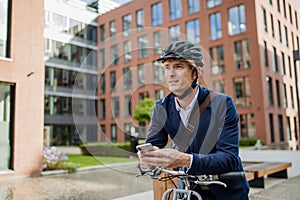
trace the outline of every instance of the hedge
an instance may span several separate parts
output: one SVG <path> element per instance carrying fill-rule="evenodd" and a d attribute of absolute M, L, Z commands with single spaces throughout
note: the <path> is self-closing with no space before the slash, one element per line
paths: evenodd
<path fill-rule="evenodd" d="M 256 143 L 258 139 L 254 138 L 245 138 L 241 137 L 239 143 L 240 141 L 240 146 L 254 146 Z"/>
<path fill-rule="evenodd" d="M 124 143 L 88 143 L 80 144 L 81 153 L 82 155 L 101 156 L 121 157 L 128 157 L 130 154 L 130 143 L 128 142 Z"/>

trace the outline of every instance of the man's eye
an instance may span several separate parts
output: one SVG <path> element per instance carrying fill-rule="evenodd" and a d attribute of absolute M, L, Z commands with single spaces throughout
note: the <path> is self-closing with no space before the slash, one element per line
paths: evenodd
<path fill-rule="evenodd" d="M 178 65 L 177 67 L 176 65 L 176 69 L 182 69 L 184 67 L 182 65 Z"/>

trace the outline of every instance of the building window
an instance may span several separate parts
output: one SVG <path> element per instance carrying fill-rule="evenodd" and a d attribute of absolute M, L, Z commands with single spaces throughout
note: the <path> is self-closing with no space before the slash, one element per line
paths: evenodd
<path fill-rule="evenodd" d="M 217 13 L 211 14 L 210 17 L 210 39 L 213 40 L 220 39 L 222 36 L 221 18 L 221 16 L 219 12 Z"/>
<path fill-rule="evenodd" d="M 271 77 L 267 76 L 266 78 L 267 84 L 268 98 L 269 106 L 274 106 L 273 90 L 273 82 Z"/>
<path fill-rule="evenodd" d="M 154 49 L 154 54 L 156 54 L 157 55 L 162 53 L 162 47 L 161 32 L 159 31 L 157 31 L 153 33 L 153 41 L 154 45 L 153 43 Z"/>
<path fill-rule="evenodd" d="M 281 27 L 281 23 L 278 19 L 278 31 L 279 37 L 279 41 L 282 42 L 282 38 Z"/>
<path fill-rule="evenodd" d="M 100 117 L 99 115 L 100 119 L 104 120 L 106 115 L 106 106 L 105 99 L 100 99 Z"/>
<path fill-rule="evenodd" d="M 189 40 L 191 40 L 195 42 L 200 42 L 200 39 L 199 20 L 197 19 L 189 21 L 186 24 L 186 34 Z"/>
<path fill-rule="evenodd" d="M 290 117 L 286 117 L 287 125 L 286 129 L 287 135 L 287 140 L 291 140 L 292 139 L 291 122 Z"/>
<path fill-rule="evenodd" d="M 132 86 L 132 71 L 130 67 L 125 67 L 127 68 L 123 68 L 123 73 L 124 89 L 127 90 L 125 89 L 130 89 Z"/>
<path fill-rule="evenodd" d="M 239 107 L 251 106 L 251 99 L 250 86 L 250 82 L 249 77 L 238 77 L 240 78 L 235 78 L 233 79 L 234 89 L 234 98 L 236 106 Z"/>
<path fill-rule="evenodd" d="M 191 14 L 196 13 L 200 11 L 200 0 L 187 0 L 188 2 L 188 13 Z"/>
<path fill-rule="evenodd" d="M 111 142 L 116 142 L 117 140 L 117 125 L 115 124 L 111 124 Z"/>
<path fill-rule="evenodd" d="M 293 119 L 294 123 L 294 128 L 295 140 L 298 141 L 298 133 L 297 129 L 298 131 L 297 126 L 297 117 L 294 117 L 294 121 Z"/>
<path fill-rule="evenodd" d="M 262 8 L 262 13 L 263 25 L 263 29 L 266 33 L 268 31 L 267 20 L 266 16 L 266 12 L 265 8 Z"/>
<path fill-rule="evenodd" d="M 213 89 L 218 92 L 221 93 L 225 93 L 225 88 L 224 81 L 222 80 L 216 80 L 218 81 L 213 81 Z"/>
<path fill-rule="evenodd" d="M 207 6 L 207 8 L 211 8 L 221 4 L 222 2 L 222 0 L 206 0 Z"/>
<path fill-rule="evenodd" d="M 100 125 L 100 126 L 101 140 L 100 138 L 101 142 L 105 142 L 106 140 L 106 126 L 104 125 Z"/>
<path fill-rule="evenodd" d="M 125 115 L 123 116 L 128 117 L 132 116 L 131 115 L 131 95 L 125 95 L 125 104 L 124 108 L 125 110 L 124 111 Z"/>
<path fill-rule="evenodd" d="M 149 93 L 147 92 L 141 92 L 143 93 L 139 93 L 139 100 L 141 101 L 145 99 L 145 98 L 149 98 Z"/>
<path fill-rule="evenodd" d="M 3 170 L 7 170 L 12 169 L 13 153 L 12 153 L 14 141 L 13 143 L 13 132 L 12 128 L 14 127 L 14 93 L 15 87 L 14 85 L 0 82 L 0 131 L 1 135 L 0 140 L 0 171 Z"/>
<path fill-rule="evenodd" d="M 86 32 L 85 30 L 86 35 L 86 39 L 93 42 L 97 43 L 97 27 L 91 25 L 87 25 Z"/>
<path fill-rule="evenodd" d="M 291 58 L 292 57 L 288 56 L 288 60 L 289 72 L 290 78 L 293 78 L 293 75 L 291 62 Z"/>
<path fill-rule="evenodd" d="M 99 56 L 100 61 L 100 68 L 103 69 L 105 68 L 105 49 L 100 49 L 100 53 L 99 51 L 100 57 Z"/>
<path fill-rule="evenodd" d="M 294 110 L 295 106 L 294 101 L 294 95 L 293 88 L 294 87 L 290 86 L 290 94 L 291 102 L 291 106 Z"/>
<path fill-rule="evenodd" d="M 119 62 L 119 58 L 118 45 L 113 45 L 111 48 L 111 65 L 117 65 Z"/>
<path fill-rule="evenodd" d="M 163 23 L 162 12 L 162 4 L 160 1 L 159 3 L 153 4 L 152 7 L 152 26 L 157 26 L 162 24 Z"/>
<path fill-rule="evenodd" d="M 105 74 L 101 74 L 100 77 L 100 94 L 106 93 L 105 92 L 105 82 L 106 84 L 105 79 Z"/>
<path fill-rule="evenodd" d="M 244 5 L 240 5 L 229 9 L 229 33 L 230 35 L 234 35 L 246 32 L 246 22 L 245 13 L 245 9 Z"/>
<path fill-rule="evenodd" d="M 153 63 L 154 77 L 153 76 L 154 83 L 163 83 L 164 81 L 164 70 L 161 64 L 161 63 L 156 61 L 156 62 Z"/>
<path fill-rule="evenodd" d="M 142 37 L 138 37 L 138 58 L 144 58 L 148 57 L 148 37 L 146 36 L 140 36 Z"/>
<path fill-rule="evenodd" d="M 297 11 L 294 12 L 295 22 L 296 27 L 298 30 L 298 15 Z"/>
<path fill-rule="evenodd" d="M 287 1 L 283 0 L 283 7 L 284 13 L 284 17 L 287 18 L 286 6 L 286 2 Z M 280 0 L 278 0 L 278 1 L 279 1 Z M 279 3 L 278 4 L 279 6 Z"/>
<path fill-rule="evenodd" d="M 116 32 L 116 24 L 115 20 L 111 21 L 110 20 L 109 27 L 109 35 L 111 39 L 114 39 Z"/>
<path fill-rule="evenodd" d="M 211 66 L 211 74 L 215 75 L 216 74 L 223 73 L 225 72 L 224 55 L 224 50 L 223 46 L 218 46 L 210 48 Z"/>
<path fill-rule="evenodd" d="M 275 47 L 273 47 L 272 56 L 272 67 L 274 72 L 278 72 L 278 64 L 277 55 L 277 51 Z"/>
<path fill-rule="evenodd" d="M 273 16 L 274 15 L 270 14 L 271 28 L 271 33 L 273 38 L 275 36 L 274 29 L 274 23 Z"/>
<path fill-rule="evenodd" d="M 144 27 L 144 12 L 141 8 L 140 10 L 137 10 L 136 13 L 136 27 L 139 31 L 140 30 Z"/>
<path fill-rule="evenodd" d="M 280 13 L 281 12 L 280 3 L 281 0 L 277 0 L 277 11 Z M 284 3 L 285 5 L 285 2 Z"/>
<path fill-rule="evenodd" d="M 181 0 L 169 0 L 170 10 L 170 20 L 173 20 L 181 18 L 182 14 L 182 9 Z"/>
<path fill-rule="evenodd" d="M 287 95 L 287 91 L 286 84 L 283 84 L 283 107 L 286 108 L 288 107 Z"/>
<path fill-rule="evenodd" d="M 286 75 L 286 71 L 285 60 L 285 56 L 284 52 L 281 52 L 281 67 L 280 65 L 281 69 L 281 73 L 282 75 Z"/>
<path fill-rule="evenodd" d="M 180 38 L 180 29 L 179 25 L 175 25 L 169 28 L 169 37 L 170 43 L 173 42 L 178 41 Z"/>
<path fill-rule="evenodd" d="M 104 42 L 105 38 L 105 25 L 100 25 L 100 42 Z"/>
<path fill-rule="evenodd" d="M 116 72 L 115 71 L 111 71 L 110 74 L 110 90 L 111 92 L 115 90 L 116 82 Z"/>
<path fill-rule="evenodd" d="M 289 43 L 288 30 L 286 26 L 284 26 L 284 35 L 286 46 L 289 47 Z"/>
<path fill-rule="evenodd" d="M 250 138 L 256 138 L 255 118 L 254 114 L 241 114 L 240 116 L 239 114 L 240 122 L 241 137 Z"/>
<path fill-rule="evenodd" d="M 278 107 L 281 107 L 281 96 L 280 91 L 281 91 L 280 87 L 280 83 L 277 79 L 276 82 L 276 91 L 277 103 Z"/>
<path fill-rule="evenodd" d="M 264 59 L 265 67 L 267 67 L 268 69 L 269 65 L 268 50 L 266 41 L 264 41 Z"/>
<path fill-rule="evenodd" d="M 11 1 L 7 0 L 0 0 L 0 42 L 0 57 L 10 57 L 10 29 L 11 15 L 10 17 L 11 11 Z"/>
<path fill-rule="evenodd" d="M 161 90 L 156 90 L 155 93 L 155 99 L 158 100 L 164 97 L 164 90 L 160 89 Z"/>
<path fill-rule="evenodd" d="M 131 14 L 129 14 L 122 17 L 122 28 L 123 34 L 124 36 L 128 36 L 130 33 L 132 21 L 132 17 Z"/>
<path fill-rule="evenodd" d="M 282 143 L 284 140 L 284 133 L 283 120 L 283 116 L 282 115 L 278 115 L 278 126 L 279 130 L 280 140 Z"/>
<path fill-rule="evenodd" d="M 245 40 L 238 41 L 234 43 L 235 51 L 234 59 L 235 61 L 235 68 L 238 70 L 243 69 L 247 69 L 251 67 L 250 60 L 249 43 L 247 39 L 243 39 Z"/>
<path fill-rule="evenodd" d="M 138 72 L 137 70 L 138 74 L 138 86 L 141 86 L 145 84 L 145 66 L 143 64 L 139 64 L 141 65 L 138 65 Z"/>
<path fill-rule="evenodd" d="M 119 97 L 113 97 L 111 101 L 111 105 L 112 115 L 113 118 L 119 118 L 120 116 L 120 102 Z"/>
<path fill-rule="evenodd" d="M 270 113 L 269 116 L 269 124 L 270 130 L 271 142 L 274 143 L 275 142 L 274 129 L 274 123 L 272 122 L 274 122 L 273 118 L 273 114 Z"/>
<path fill-rule="evenodd" d="M 125 41 L 124 44 L 124 62 L 126 63 L 131 61 L 131 41 L 129 40 L 127 41 Z"/>

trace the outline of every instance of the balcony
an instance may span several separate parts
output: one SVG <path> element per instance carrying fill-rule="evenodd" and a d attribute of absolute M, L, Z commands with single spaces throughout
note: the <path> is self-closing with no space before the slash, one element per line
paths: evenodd
<path fill-rule="evenodd" d="M 76 89 L 63 87 L 55 86 L 45 86 L 45 95 L 61 96 L 66 97 L 76 98 L 83 99 L 87 99 L 96 100 L 97 98 L 96 94 L 96 90 L 90 90 L 75 88 Z"/>
<path fill-rule="evenodd" d="M 78 125 L 97 125 L 97 118 L 94 116 L 75 116 L 73 119 L 73 116 L 55 115 L 45 115 L 44 118 L 44 122 L 45 124 L 58 125 L 69 125 L 73 124 Z"/>
<path fill-rule="evenodd" d="M 74 71 L 91 74 L 97 75 L 98 74 L 96 65 L 92 65 L 84 63 L 73 62 L 57 58 L 48 58 L 50 59 L 46 59 L 45 62 L 46 66 L 63 69 L 67 70 Z"/>

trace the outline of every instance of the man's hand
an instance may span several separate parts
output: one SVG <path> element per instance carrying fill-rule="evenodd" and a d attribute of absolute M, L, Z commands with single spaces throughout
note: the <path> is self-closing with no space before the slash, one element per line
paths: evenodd
<path fill-rule="evenodd" d="M 148 168 L 152 166 L 159 166 L 165 168 L 175 168 L 183 166 L 184 167 L 189 168 L 190 166 L 190 155 L 179 151 L 174 149 L 160 149 L 157 147 L 154 148 L 156 149 L 152 151 L 148 151 L 143 154 L 141 152 L 137 152 L 140 159 L 140 164 L 142 168 Z"/>

